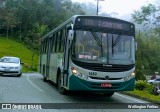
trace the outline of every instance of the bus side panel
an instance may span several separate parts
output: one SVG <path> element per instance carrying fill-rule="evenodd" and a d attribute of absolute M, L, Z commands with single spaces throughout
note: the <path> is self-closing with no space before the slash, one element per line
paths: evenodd
<path fill-rule="evenodd" d="M 60 66 L 60 58 L 62 57 L 63 53 L 53 53 L 55 54 L 51 54 L 50 61 L 50 65 L 49 78 L 52 82 L 56 83 L 57 81 L 57 71 Z"/>
<path fill-rule="evenodd" d="M 47 58 L 47 54 L 42 54 L 41 57 L 41 73 L 42 75 L 46 75 L 46 64 Z"/>
<path fill-rule="evenodd" d="M 56 58 L 56 54 L 51 54 L 50 61 L 50 65 L 49 78 L 52 82 L 56 83 L 56 80 L 57 76 L 56 78 L 57 70 Z"/>

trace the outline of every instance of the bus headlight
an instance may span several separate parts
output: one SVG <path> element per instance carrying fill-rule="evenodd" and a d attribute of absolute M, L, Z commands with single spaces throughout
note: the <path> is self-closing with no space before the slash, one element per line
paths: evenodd
<path fill-rule="evenodd" d="M 86 75 L 84 75 L 78 72 L 76 68 L 75 70 L 75 67 L 73 67 L 71 68 L 72 74 L 73 74 L 77 77 L 84 80 L 88 80 L 88 76 Z"/>
<path fill-rule="evenodd" d="M 72 71 L 73 74 L 77 74 L 77 70 L 75 69 L 73 70 Z"/>
<path fill-rule="evenodd" d="M 135 72 L 132 72 L 131 76 L 134 77 L 135 77 Z"/>
<path fill-rule="evenodd" d="M 73 67 L 71 68 L 72 74 L 77 74 L 79 72 L 74 68 L 76 67 Z"/>
<path fill-rule="evenodd" d="M 124 77 L 124 81 L 128 81 L 134 77 L 135 77 L 135 72 L 132 72 L 130 76 Z"/>

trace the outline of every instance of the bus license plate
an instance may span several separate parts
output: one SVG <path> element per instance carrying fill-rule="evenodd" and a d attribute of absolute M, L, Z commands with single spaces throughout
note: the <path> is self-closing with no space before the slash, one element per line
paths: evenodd
<path fill-rule="evenodd" d="M 112 87 L 112 85 L 107 83 L 103 83 L 102 82 L 101 87 Z"/>

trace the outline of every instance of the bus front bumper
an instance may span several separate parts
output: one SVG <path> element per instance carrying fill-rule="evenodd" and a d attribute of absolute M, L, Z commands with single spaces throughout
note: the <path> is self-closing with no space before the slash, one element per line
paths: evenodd
<path fill-rule="evenodd" d="M 131 80 L 124 82 L 109 83 L 113 86 L 109 87 L 101 87 L 101 83 L 99 82 L 91 82 L 84 80 L 78 78 L 73 75 L 72 75 L 69 80 L 69 90 L 82 91 L 96 91 L 109 92 L 124 91 L 133 91 L 134 89 L 135 78 L 132 78 Z"/>

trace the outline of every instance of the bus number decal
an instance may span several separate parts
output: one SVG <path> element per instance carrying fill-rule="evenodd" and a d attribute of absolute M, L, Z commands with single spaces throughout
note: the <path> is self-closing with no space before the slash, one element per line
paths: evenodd
<path fill-rule="evenodd" d="M 92 76 L 96 76 L 97 74 L 97 72 L 89 72 L 89 75 Z"/>

